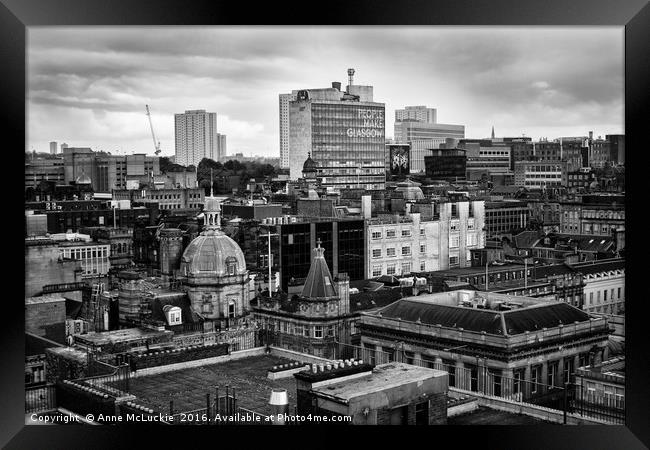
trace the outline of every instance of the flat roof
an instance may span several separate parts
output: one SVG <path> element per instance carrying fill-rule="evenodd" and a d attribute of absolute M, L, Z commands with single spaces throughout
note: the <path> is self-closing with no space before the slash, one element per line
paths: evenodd
<path fill-rule="evenodd" d="M 96 345 L 133 340 L 168 334 L 172 334 L 172 332 L 168 330 L 159 331 L 150 329 L 138 328 L 129 328 L 103 332 L 97 332 L 80 335 L 79 339 Z"/>
<path fill-rule="evenodd" d="M 51 347 L 46 350 L 66 359 L 75 360 L 84 364 L 87 363 L 87 352 L 78 348 L 74 347 L 66 347 L 62 346 L 60 347 Z"/>
<path fill-rule="evenodd" d="M 336 383 L 328 384 L 320 388 L 311 388 L 315 393 L 337 398 L 347 402 L 356 397 L 362 397 L 372 393 L 380 392 L 389 388 L 401 386 L 406 384 L 430 379 L 440 377 L 447 376 L 447 372 L 438 370 L 401 363 L 394 362 L 377 366 L 366 376 L 345 380 Z"/>
<path fill-rule="evenodd" d="M 159 411 L 168 412 L 172 400 L 175 413 L 205 408 L 207 393 L 213 399 L 218 386 L 220 397 L 224 396 L 228 386 L 230 395 L 235 391 L 239 406 L 262 414 L 273 415 L 273 408 L 268 403 L 273 389 L 287 389 L 291 412 L 296 404 L 296 382 L 293 376 L 276 380 L 267 379 L 268 370 L 277 365 L 287 363 L 291 360 L 270 353 L 214 364 L 148 376 L 132 378 L 129 383 L 128 392 L 138 398 L 137 402 Z"/>
<path fill-rule="evenodd" d="M 549 422 L 526 415 L 491 409 L 480 405 L 477 410 L 447 418 L 447 425 L 534 425 L 551 423 Z"/>
<path fill-rule="evenodd" d="M 65 302 L 65 298 L 59 295 L 42 295 L 44 296 L 29 297 L 25 298 L 25 304 L 38 304 L 58 302 Z"/>

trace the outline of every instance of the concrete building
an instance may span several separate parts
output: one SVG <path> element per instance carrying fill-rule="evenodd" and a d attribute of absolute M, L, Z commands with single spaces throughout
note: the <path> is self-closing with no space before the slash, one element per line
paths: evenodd
<path fill-rule="evenodd" d="M 60 258 L 64 260 L 79 260 L 81 263 L 81 274 L 82 278 L 89 278 L 108 275 L 110 267 L 111 244 L 107 243 L 93 242 L 89 235 L 85 235 L 74 233 L 69 234 L 63 233 L 51 235 L 53 239 L 59 241 L 59 250 Z"/>
<path fill-rule="evenodd" d="M 225 134 L 217 133 L 217 159 L 218 161 L 225 160 L 227 156 L 227 143 L 226 139 L 227 137 Z"/>
<path fill-rule="evenodd" d="M 217 128 L 217 117 L 216 113 L 211 113 L 204 110 L 187 110 L 183 113 L 175 114 L 175 163 L 185 166 L 193 165 L 198 166 L 199 162 L 204 158 L 215 160 L 219 159 Z"/>
<path fill-rule="evenodd" d="M 575 372 L 595 353 L 607 357 L 609 328 L 606 319 L 594 318 L 569 304 L 523 297 L 464 290 L 404 298 L 376 311 L 363 313 L 359 325 L 362 346 L 371 356 L 371 363 L 375 360 L 401 361 L 447 371 L 449 375 L 449 386 L 472 391 L 479 391 L 495 396 L 513 397 L 525 401 L 541 400 L 548 405 L 561 404 L 563 393 L 561 389 L 566 381 L 574 381 Z"/>
<path fill-rule="evenodd" d="M 41 182 L 46 181 L 54 182 L 58 185 L 62 185 L 66 183 L 65 178 L 65 166 L 63 158 L 58 158 L 54 159 L 32 159 L 25 162 L 25 186 L 26 190 L 28 187 L 37 188 Z"/>
<path fill-rule="evenodd" d="M 62 296 L 55 294 L 42 296 L 32 297 L 25 298 L 25 332 L 34 335 L 42 337 L 61 344 L 65 343 L 66 301 Z"/>
<path fill-rule="evenodd" d="M 49 142 L 50 154 L 54 155 L 58 153 L 57 152 L 58 145 L 56 141 Z"/>
<path fill-rule="evenodd" d="M 111 268 L 116 270 L 130 267 L 133 259 L 133 228 L 90 227 L 83 227 L 79 230 L 80 234 L 88 234 L 95 242 L 110 245 L 110 254 L 109 259 Z"/>
<path fill-rule="evenodd" d="M 496 184 L 500 185 L 509 184 L 509 179 L 512 175 L 511 166 L 511 150 L 510 146 L 503 142 L 497 142 L 487 139 L 461 139 L 457 147 L 466 151 L 467 162 L 466 165 L 466 175 L 468 181 L 478 181 L 484 178 L 490 181 L 499 180 Z"/>
<path fill-rule="evenodd" d="M 159 163 L 159 157 L 144 154 L 122 155 L 113 155 L 103 152 L 95 152 L 88 148 L 78 148 L 70 147 L 63 150 L 64 165 L 64 178 L 65 184 L 76 183 L 91 183 L 94 192 L 109 193 L 114 189 L 127 189 L 127 176 L 155 176 L 160 174 Z"/>
<path fill-rule="evenodd" d="M 447 421 L 447 372 L 400 363 L 381 364 L 375 367 L 366 363 L 360 364 L 355 360 L 353 364 L 340 366 L 330 369 L 326 366 L 324 371 L 319 371 L 314 363 L 312 371 L 303 371 L 296 373 L 297 414 L 306 416 L 310 414 L 320 416 L 349 416 L 353 420 L 344 423 L 355 425 L 445 425 Z"/>
<path fill-rule="evenodd" d="M 297 91 L 296 100 L 289 102 L 289 154 L 290 178 L 295 181 L 302 176 L 303 164 L 310 154 L 319 166 L 319 176 L 324 187 L 334 190 L 358 187 L 370 190 L 383 190 L 385 185 L 385 104 L 373 101 L 373 87 L 354 85 L 350 75 L 350 83 L 345 91 L 340 91 L 340 83 L 334 82 L 332 88 L 305 90 Z"/>
<path fill-rule="evenodd" d="M 617 165 L 625 165 L 625 134 L 621 135 L 606 135 L 606 139 L 610 145 L 610 163 Z"/>
<path fill-rule="evenodd" d="M 37 238 L 25 239 L 25 297 L 40 296 L 43 292 L 43 287 L 48 285 L 63 284 L 71 284 L 81 281 L 81 268 L 79 260 L 65 259 L 61 257 L 59 247 L 55 240 L 44 238 Z"/>
<path fill-rule="evenodd" d="M 459 125 L 435 123 L 430 123 L 411 120 L 405 120 L 398 122 L 396 121 L 394 127 L 394 137 L 395 143 L 407 143 L 421 139 L 442 139 L 441 144 L 447 138 L 463 139 L 465 136 L 465 125 Z"/>
<path fill-rule="evenodd" d="M 625 305 L 625 260 L 618 258 L 579 263 L 571 265 L 573 269 L 582 273 L 584 284 L 584 310 L 590 313 L 601 313 L 605 314 L 616 315 L 624 313 Z"/>
<path fill-rule="evenodd" d="M 190 209 L 201 210 L 205 196 L 205 192 L 203 188 L 194 187 L 192 188 L 163 188 L 132 190 L 113 190 L 112 195 L 114 200 L 128 200 L 145 204 L 154 203 L 158 204 L 158 210 L 165 210 Z"/>
<path fill-rule="evenodd" d="M 511 233 L 516 230 L 525 229 L 529 223 L 530 217 L 530 211 L 526 202 L 517 200 L 504 200 L 499 202 L 491 201 L 485 202 L 485 214 L 486 236 L 488 238 L 502 234 Z"/>
<path fill-rule="evenodd" d="M 289 128 L 290 124 L 289 109 L 289 101 L 296 101 L 297 91 L 294 91 L 290 94 L 279 94 L 279 125 L 280 135 L 279 139 L 280 157 L 280 168 L 285 169 L 290 168 L 289 143 Z"/>
<path fill-rule="evenodd" d="M 403 109 L 399 109 L 395 110 L 395 122 L 409 121 L 413 121 L 436 124 L 437 122 L 437 110 L 434 108 L 428 108 L 422 104 L 417 106 L 407 106 Z"/>
<path fill-rule="evenodd" d="M 405 276 L 413 272 L 444 270 L 453 267 L 471 266 L 471 249 L 483 247 L 485 242 L 484 227 L 484 201 L 479 201 L 436 203 L 434 215 L 412 212 L 404 216 L 389 216 L 373 218 L 368 221 L 366 259 L 367 263 L 366 278 L 374 278 L 383 275 Z M 417 209 L 418 204 L 413 204 L 410 211 Z"/>
<path fill-rule="evenodd" d="M 551 162 L 517 161 L 515 165 L 514 185 L 529 189 L 552 189 L 568 186 L 568 167 L 566 162 L 559 161 Z"/>

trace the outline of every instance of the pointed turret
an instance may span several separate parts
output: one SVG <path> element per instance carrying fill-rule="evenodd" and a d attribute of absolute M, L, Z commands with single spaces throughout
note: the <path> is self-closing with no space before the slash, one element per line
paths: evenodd
<path fill-rule="evenodd" d="M 495 135 L 494 126 L 492 126 L 492 130 L 491 137 L 493 140 L 495 137 Z"/>
<path fill-rule="evenodd" d="M 210 196 L 205 198 L 204 209 L 203 213 L 204 215 L 204 226 L 205 230 L 220 230 L 220 220 L 221 206 L 218 200 L 214 197 L 213 193 L 212 170 L 211 168 L 211 177 Z"/>
<path fill-rule="evenodd" d="M 319 239 L 317 242 L 318 247 L 314 249 L 314 257 L 302 291 L 302 297 L 309 298 L 331 298 L 337 296 L 332 277 L 324 257 L 324 250 L 320 245 L 321 241 Z"/>

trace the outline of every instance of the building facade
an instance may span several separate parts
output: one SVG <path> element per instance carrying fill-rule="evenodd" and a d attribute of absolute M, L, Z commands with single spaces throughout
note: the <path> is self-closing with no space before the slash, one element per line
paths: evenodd
<path fill-rule="evenodd" d="M 64 161 L 61 157 L 54 159 L 36 159 L 25 162 L 25 188 L 31 187 L 36 189 L 42 181 L 47 181 L 54 182 L 58 185 L 65 184 L 65 176 Z"/>
<path fill-rule="evenodd" d="M 625 259 L 608 259 L 576 264 L 572 265 L 573 269 L 583 274 L 584 285 L 584 310 L 590 313 L 598 313 L 618 315 L 624 313 L 625 307 Z"/>
<path fill-rule="evenodd" d="M 332 345 L 336 341 L 349 342 L 351 331 L 351 321 L 356 320 L 350 312 L 349 278 L 344 273 L 336 277 L 332 276 L 324 256 L 325 249 L 321 247 L 319 241 L 314 249 L 309 271 L 299 294 L 291 297 L 279 295 L 257 297 L 257 305 L 252 309 L 254 318 L 266 332 L 272 334 L 274 344 L 298 351 L 307 351 L 318 356 L 331 357 Z"/>
<path fill-rule="evenodd" d="M 77 242 L 64 242 L 59 244 L 59 249 L 60 257 L 64 260 L 79 260 L 81 263 L 81 273 L 82 277 L 93 277 L 104 276 L 108 274 L 110 269 L 110 262 L 111 248 L 110 244 L 106 244 L 95 242 L 86 242 L 81 241 Z"/>
<path fill-rule="evenodd" d="M 567 163 L 562 161 L 548 162 L 519 161 L 515 163 L 515 172 L 514 181 L 515 185 L 531 189 L 550 189 L 562 187 L 566 187 L 568 183 L 567 180 Z"/>
<path fill-rule="evenodd" d="M 464 150 L 458 149 L 439 149 L 430 151 L 424 157 L 424 165 L 425 173 L 428 178 L 453 181 L 466 179 L 467 158 Z"/>
<path fill-rule="evenodd" d="M 187 110 L 183 113 L 174 115 L 175 121 L 175 163 L 185 166 L 193 165 L 198 166 L 199 162 L 204 158 L 215 160 L 219 159 L 217 128 L 217 120 L 216 113 L 207 112 L 204 110 Z"/>
<path fill-rule="evenodd" d="M 68 147 L 63 150 L 64 166 L 64 184 L 76 183 L 90 181 L 94 192 L 109 193 L 114 189 L 127 189 L 127 177 L 160 175 L 159 162 L 159 157 L 144 154 L 122 155 L 113 155 L 103 152 L 95 152 L 88 148 L 82 148 Z"/>
<path fill-rule="evenodd" d="M 113 200 L 128 200 L 145 204 L 152 203 L 157 203 L 159 210 L 190 209 L 200 210 L 203 205 L 205 197 L 205 192 L 203 188 L 174 188 L 127 190 L 112 190 Z"/>
<path fill-rule="evenodd" d="M 445 203 L 437 204 L 438 214 L 429 220 L 421 220 L 421 213 L 411 213 L 404 217 L 373 218 L 368 221 L 367 242 L 367 261 L 366 278 L 374 278 L 384 275 L 405 276 L 411 273 L 442 270 L 452 267 L 463 267 L 471 265 L 471 249 L 483 247 L 485 242 L 484 227 L 484 201 L 469 201 L 467 202 Z"/>
<path fill-rule="evenodd" d="M 403 109 L 399 109 L 395 110 L 395 122 L 408 121 L 413 121 L 436 124 L 437 122 L 437 110 L 434 108 L 428 108 L 422 105 L 416 106 L 407 106 Z"/>
<path fill-rule="evenodd" d="M 311 152 L 311 157 L 319 164 L 319 176 L 324 187 L 336 190 L 356 187 L 372 190 L 382 190 L 385 186 L 385 105 L 373 101 L 371 86 L 348 86 L 348 91 L 342 92 L 335 87 L 326 89 L 310 90 L 301 90 L 297 92 L 296 101 L 289 101 L 289 154 L 290 178 L 295 180 L 301 177 L 303 164 Z M 350 91 L 359 91 L 364 95 L 354 95 Z"/>
<path fill-rule="evenodd" d="M 280 168 L 285 169 L 290 168 L 289 143 L 289 128 L 290 124 L 289 115 L 289 102 L 296 100 L 297 91 L 294 91 L 290 94 L 279 94 L 279 126 L 280 134 L 279 132 L 280 160 Z"/>
<path fill-rule="evenodd" d="M 426 139 L 442 139 L 441 144 L 446 138 L 463 139 L 465 136 L 465 126 L 461 125 L 434 123 L 430 123 L 411 120 L 406 120 L 398 122 L 396 121 L 394 127 L 394 139 L 396 143 L 408 143 L 415 140 Z"/>
<path fill-rule="evenodd" d="M 371 356 L 371 361 L 381 359 L 395 360 L 445 370 L 449 375 L 449 386 L 467 390 L 484 392 L 496 396 L 513 396 L 522 401 L 541 400 L 550 404 L 563 401 L 561 388 L 567 380 L 574 382 L 577 368 L 583 366 L 593 352 L 606 356 L 609 330 L 606 318 L 593 318 L 583 311 L 568 304 L 523 297 L 464 290 L 435 294 L 428 294 L 404 298 L 374 312 L 363 313 L 359 325 L 362 346 Z"/>
<path fill-rule="evenodd" d="M 204 212 L 204 229 L 185 249 L 181 258 L 179 273 L 183 280 L 192 310 L 201 317 L 205 331 L 224 330 L 241 327 L 250 311 L 251 285 L 244 255 L 240 247 L 221 230 L 220 207 L 216 198 L 211 196 L 206 198 Z"/>
<path fill-rule="evenodd" d="M 506 200 L 508 201 L 490 202 L 485 202 L 485 214 L 486 236 L 487 238 L 495 236 L 500 234 L 511 233 L 516 230 L 525 229 L 529 223 L 530 211 L 526 202 L 514 200 Z"/>

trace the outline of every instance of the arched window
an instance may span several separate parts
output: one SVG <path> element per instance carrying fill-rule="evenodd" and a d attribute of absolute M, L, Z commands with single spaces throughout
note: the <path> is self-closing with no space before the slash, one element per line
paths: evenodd
<path fill-rule="evenodd" d="M 226 271 L 228 275 L 236 275 L 237 269 L 237 262 L 236 258 L 232 257 L 228 257 L 226 260 Z"/>

